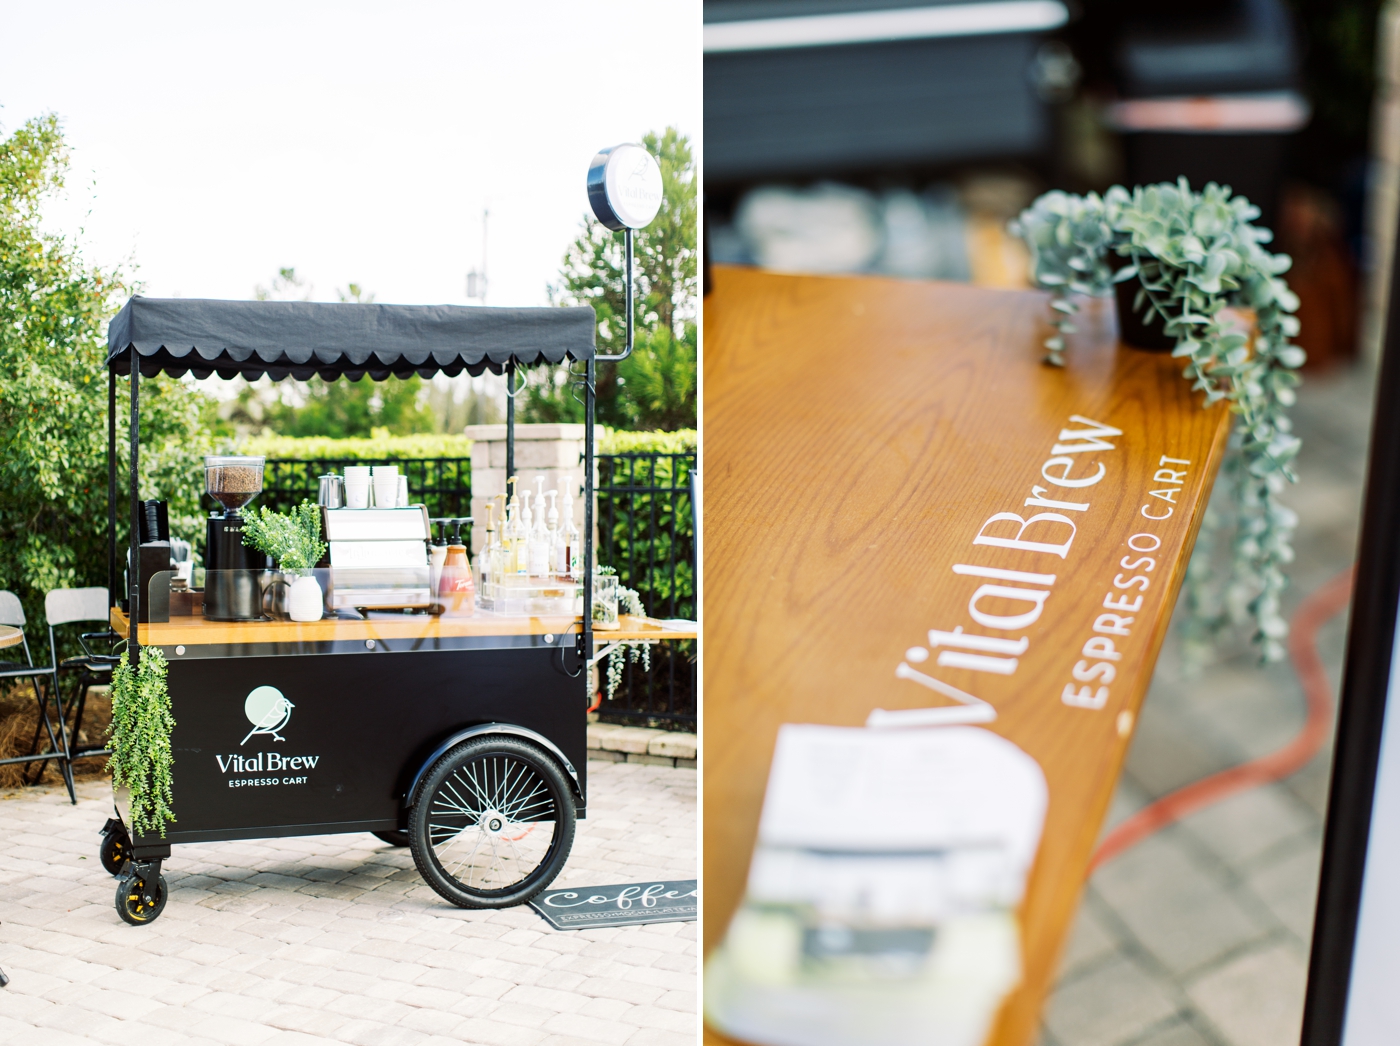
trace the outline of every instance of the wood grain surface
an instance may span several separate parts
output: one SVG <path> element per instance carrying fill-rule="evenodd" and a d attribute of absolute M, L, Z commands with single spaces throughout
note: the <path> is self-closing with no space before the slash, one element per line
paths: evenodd
<path fill-rule="evenodd" d="M 910 667 L 985 700 L 998 714 L 988 728 L 1016 743 L 1041 765 L 1051 790 L 1046 825 L 1021 912 L 1026 976 L 998 1017 L 990 1042 L 1010 1046 L 1031 1042 L 1163 637 L 1228 433 L 1230 414 L 1222 407 L 1204 411 L 1171 356 L 1119 347 L 1111 307 L 1090 303 L 1060 371 L 1040 363 L 1050 315 L 1045 294 L 871 278 L 790 277 L 717 266 L 704 309 L 704 622 L 704 945 L 715 946 L 741 898 L 778 726 L 789 721 L 860 726 L 872 711 L 954 704 L 906 675 Z M 1114 675 L 1102 708 L 1073 707 L 1062 698 L 1083 685 L 1073 677 L 1108 601 L 1133 604 L 1115 644 Z M 1011 675 L 940 665 L 929 631 L 959 629 L 1029 643 Z M 1089 505 L 1058 513 L 1076 525 L 1065 553 L 974 543 L 978 535 L 1016 540 L 1018 523 L 990 516 L 1056 511 L 1024 504 L 1034 497 Z M 1021 628 L 997 630 L 973 620 L 972 610 L 1008 618 L 1033 610 L 1034 601 L 986 595 L 970 607 L 979 586 L 1029 584 L 953 572 L 954 564 L 1056 576 L 1038 618 Z M 1076 415 L 1123 431 L 1102 450 L 1066 450 L 1062 431 L 1089 429 Z M 1021 539 L 1055 546 L 1070 537 L 1070 527 L 1046 518 L 1024 532 Z M 1103 479 L 1075 489 L 1046 482 L 1095 476 L 1102 463 Z"/>
<path fill-rule="evenodd" d="M 315 642 L 374 639 L 420 639 L 503 635 L 562 634 L 577 631 L 579 618 L 509 616 L 480 612 L 464 619 L 429 615 L 384 615 L 365 620 L 327 618 L 317 622 L 265 621 L 224 622 L 205 619 L 201 616 L 173 617 L 170 621 L 140 625 L 140 643 L 163 646 L 186 645 Z M 620 615 L 618 631 L 595 632 L 595 645 L 620 640 L 641 640 L 676 641 L 697 638 L 697 631 L 668 628 L 653 619 Z M 112 628 L 126 638 L 129 626 L 126 614 L 114 607 L 111 611 Z"/>

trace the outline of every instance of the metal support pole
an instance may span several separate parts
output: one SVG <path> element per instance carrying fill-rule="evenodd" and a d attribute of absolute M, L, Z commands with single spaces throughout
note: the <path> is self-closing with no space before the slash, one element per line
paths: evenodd
<path fill-rule="evenodd" d="M 119 575 L 116 542 L 116 524 L 117 472 L 115 451 L 116 441 L 116 373 L 109 365 L 108 414 L 108 495 L 108 580 L 109 608 L 117 603 L 119 596 L 116 590 Z"/>
<path fill-rule="evenodd" d="M 515 428 L 515 377 L 516 367 L 513 360 L 507 363 L 505 373 L 507 384 L 506 455 L 506 477 L 508 485 L 511 477 L 515 475 L 514 462 Z M 507 485 L 507 494 L 511 493 Z"/>
<path fill-rule="evenodd" d="M 134 343 L 130 348 L 131 364 L 130 411 L 130 562 L 128 566 L 129 612 L 128 623 L 129 629 L 128 646 L 131 667 L 135 667 L 139 660 L 139 608 L 141 602 L 139 556 L 139 356 Z"/>
<path fill-rule="evenodd" d="M 634 233 L 632 228 L 625 228 L 625 276 L 626 330 L 626 343 L 623 358 L 630 355 L 633 349 L 634 341 L 634 286 L 633 275 L 634 253 L 633 247 Z"/>
<path fill-rule="evenodd" d="M 595 388 L 596 364 L 590 357 L 586 365 L 585 394 L 585 438 L 584 461 L 585 472 L 584 485 L 585 517 L 583 571 L 583 618 L 581 634 L 582 658 L 585 670 L 591 661 L 593 652 L 592 606 L 593 600 L 592 578 L 594 570 L 594 497 L 595 423 Z M 591 673 L 584 671 L 586 696 L 591 705 L 592 694 L 586 689 L 591 685 Z"/>

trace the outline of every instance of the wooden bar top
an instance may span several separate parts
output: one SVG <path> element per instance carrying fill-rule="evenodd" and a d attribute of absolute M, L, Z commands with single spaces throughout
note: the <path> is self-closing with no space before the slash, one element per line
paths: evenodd
<path fill-rule="evenodd" d="M 172 617 L 170 621 L 140 625 L 140 644 L 167 647 L 178 645 L 304 643 L 375 639 L 429 639 L 451 637 L 564 634 L 578 631 L 579 619 L 565 616 L 548 618 L 495 614 L 479 610 L 471 616 L 462 618 L 417 614 L 410 615 L 376 614 L 369 619 L 325 618 L 318 622 L 264 621 L 223 622 L 205 619 L 201 616 Z M 675 641 L 698 638 L 696 627 L 674 627 L 654 619 L 621 615 L 618 630 L 595 631 L 595 643 L 644 640 Z M 118 608 L 111 609 L 111 627 L 124 638 L 130 634 L 127 615 Z"/>
<path fill-rule="evenodd" d="M 991 704 L 996 716 L 986 727 L 1016 744 L 1040 764 L 1049 786 L 1048 816 L 1022 908 L 1024 977 L 995 1022 L 989 1042 L 1001 1046 L 1031 1044 L 1177 595 L 1231 424 L 1225 406 L 1204 410 L 1173 357 L 1119 346 L 1110 302 L 1089 302 L 1059 370 L 1041 363 L 1051 315 L 1046 294 L 893 279 L 794 277 L 717 266 L 705 308 L 705 544 L 704 946 L 707 953 L 721 938 L 742 896 L 777 731 L 784 722 L 862 726 L 871 711 L 956 705 L 942 694 L 955 689 Z M 996 638 L 992 648 L 967 644 L 968 635 Z"/>

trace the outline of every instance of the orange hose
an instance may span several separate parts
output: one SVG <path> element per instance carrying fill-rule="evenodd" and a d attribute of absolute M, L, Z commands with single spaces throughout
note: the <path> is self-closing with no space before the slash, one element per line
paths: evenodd
<path fill-rule="evenodd" d="M 1334 577 L 1304 599 L 1294 616 L 1287 646 L 1304 692 L 1308 712 L 1303 727 L 1289 743 L 1275 752 L 1206 777 L 1160 798 L 1126 819 L 1105 837 L 1091 861 L 1091 872 L 1163 827 L 1226 798 L 1254 787 L 1283 779 L 1303 768 L 1317 753 L 1327 738 L 1332 718 L 1333 697 L 1315 641 L 1320 627 L 1350 602 L 1356 569 L 1352 566 Z"/>

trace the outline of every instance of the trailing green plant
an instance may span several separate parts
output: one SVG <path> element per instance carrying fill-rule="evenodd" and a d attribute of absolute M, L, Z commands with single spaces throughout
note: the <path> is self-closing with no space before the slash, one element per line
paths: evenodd
<path fill-rule="evenodd" d="M 166 824 L 176 820 L 172 807 L 172 780 L 173 758 L 171 735 L 175 725 L 167 683 L 167 663 L 158 647 L 142 649 L 137 669 L 130 666 L 128 653 L 124 651 L 114 671 L 111 693 L 112 719 L 108 732 L 112 754 L 110 760 L 114 786 L 125 786 L 130 792 L 131 833 L 136 836 L 156 831 L 163 839 Z"/>
<path fill-rule="evenodd" d="M 620 685 L 625 663 L 641 663 L 644 671 L 651 671 L 650 644 L 644 641 L 618 643 L 608 656 L 606 699 L 611 700 Z M 642 617 L 646 616 L 644 607 L 637 592 L 624 586 L 618 586 L 619 613 Z"/>
<path fill-rule="evenodd" d="M 249 514 L 244 523 L 243 538 L 244 543 L 275 559 L 283 571 L 303 571 L 312 569 L 326 551 L 327 545 L 320 540 L 321 524 L 320 507 L 306 499 L 286 513 L 280 513 L 263 506 L 258 512 Z"/>
<path fill-rule="evenodd" d="M 1198 194 L 1183 180 L 1127 190 L 1117 185 L 1102 196 L 1047 192 L 1022 213 L 1011 228 L 1030 246 L 1033 282 L 1050 291 L 1057 332 L 1045 341 L 1047 364 L 1063 366 L 1067 334 L 1074 332 L 1075 294 L 1106 296 L 1117 283 L 1136 279 L 1140 284 L 1133 307 L 1148 324 L 1158 317 L 1176 343 L 1172 355 L 1188 360 L 1183 373 L 1208 406 L 1224 400 L 1238 416 L 1223 469 L 1232 494 L 1225 521 L 1208 512 L 1187 577 L 1187 657 L 1199 663 L 1227 628 L 1253 617 L 1255 638 L 1266 661 L 1282 659 L 1288 627 L 1279 610 L 1279 597 L 1287 582 L 1282 569 L 1293 557 L 1291 541 L 1297 515 L 1275 499 L 1287 483 L 1297 481 L 1291 465 L 1301 445 L 1286 414 L 1301 380 L 1296 371 L 1307 355 L 1289 340 L 1298 333 L 1297 298 L 1282 277 L 1292 259 L 1265 249 L 1273 233 L 1253 224 L 1260 210 L 1228 188 L 1210 183 Z M 1231 530 L 1232 567 L 1221 583 L 1209 562 L 1223 523 Z M 1223 313 L 1228 306 L 1254 310 L 1254 341 Z"/>

